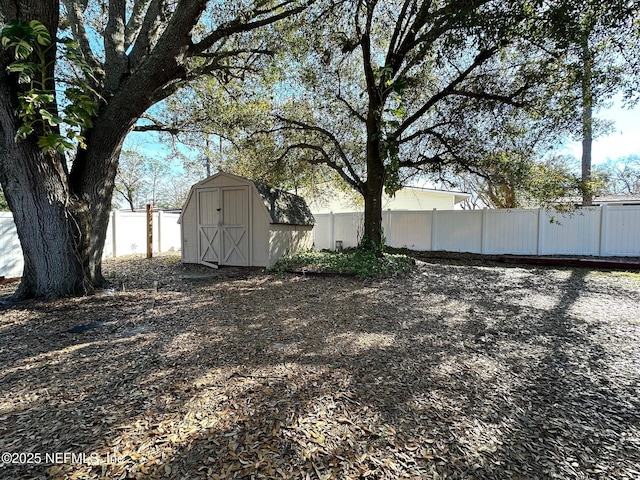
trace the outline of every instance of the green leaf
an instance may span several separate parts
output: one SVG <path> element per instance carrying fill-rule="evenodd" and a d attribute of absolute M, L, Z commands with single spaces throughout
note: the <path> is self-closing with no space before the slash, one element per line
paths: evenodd
<path fill-rule="evenodd" d="M 63 123 L 63 119 L 55 115 L 44 109 L 40 109 L 39 112 L 42 118 L 50 124 L 48 125 L 54 126 L 58 125 L 62 123 Z"/>
<path fill-rule="evenodd" d="M 48 105 L 53 103 L 55 99 L 54 94 L 47 91 L 39 90 L 33 90 L 29 91 L 22 95 L 20 97 L 21 102 L 24 102 L 24 106 L 30 105 L 37 108 L 39 107 Z"/>
<path fill-rule="evenodd" d="M 47 28 L 40 22 L 36 20 L 32 20 L 29 24 L 29 26 L 32 30 L 32 34 L 37 42 L 38 43 L 43 46 L 49 46 L 52 42 L 51 37 L 49 33 Z"/>
<path fill-rule="evenodd" d="M 34 129 L 32 128 L 31 123 L 24 123 L 17 131 L 15 137 L 15 141 L 17 142 L 26 139 L 26 137 L 32 133 L 33 133 Z"/>
<path fill-rule="evenodd" d="M 33 51 L 33 49 L 31 45 L 25 41 L 20 41 L 14 43 L 10 46 L 15 46 L 14 53 L 14 57 L 17 59 L 25 59 L 29 57 Z"/>
<path fill-rule="evenodd" d="M 80 88 L 67 88 L 65 94 L 70 104 L 57 116 L 55 92 L 51 90 L 45 90 L 45 80 L 40 78 L 47 67 L 46 53 L 52 44 L 52 38 L 45 25 L 35 19 L 26 24 L 12 19 L 2 29 L 0 33 L 2 46 L 6 49 L 13 49 L 15 61 L 8 66 L 8 72 L 18 75 L 18 82 L 30 84 L 31 88 L 19 96 L 19 104 L 18 115 L 24 123 L 16 132 L 16 140 L 23 140 L 34 131 L 33 126 L 34 122 L 42 122 L 44 129 L 48 126 L 55 127 L 65 123 L 71 127 L 67 129 L 66 136 L 56 133 L 43 136 L 38 139 L 38 144 L 43 151 L 49 153 L 60 153 L 74 148 L 76 142 L 82 148 L 86 148 L 85 138 L 80 132 L 92 127 L 92 117 L 97 114 L 98 106 L 91 95 L 87 93 L 91 89 L 88 85 L 79 81 Z M 87 78 L 94 78 L 91 69 L 84 59 L 77 43 L 69 38 L 61 39 L 62 53 L 84 73 Z M 35 53 L 36 62 L 26 59 Z"/>
<path fill-rule="evenodd" d="M 31 83 L 34 77 L 36 76 L 40 69 L 39 65 L 33 62 L 27 61 L 15 61 L 10 64 L 6 69 L 11 73 L 19 73 L 19 83 Z"/>
<path fill-rule="evenodd" d="M 50 135 L 39 137 L 38 144 L 42 150 L 46 153 L 64 153 L 65 151 L 73 148 L 73 143 L 61 135 L 59 134 L 48 134 Z"/>
<path fill-rule="evenodd" d="M 34 50 L 34 44 L 38 44 L 42 46 L 49 46 L 51 43 L 51 38 L 45 26 L 40 22 L 36 20 L 32 20 L 29 24 L 23 23 L 16 20 L 10 20 L 2 30 L 1 34 L 2 38 L 2 44 L 4 49 L 14 47 L 14 58 L 21 60 L 26 59 Z"/>

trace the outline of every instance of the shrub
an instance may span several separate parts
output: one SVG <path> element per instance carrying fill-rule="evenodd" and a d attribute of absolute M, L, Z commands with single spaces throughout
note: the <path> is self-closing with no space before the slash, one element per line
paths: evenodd
<path fill-rule="evenodd" d="M 397 275 L 411 271 L 415 264 L 415 260 L 405 255 L 385 253 L 378 257 L 374 251 L 367 249 L 359 248 L 357 249 L 349 249 L 341 252 L 321 251 L 307 251 L 299 253 L 294 256 L 279 261 L 272 269 L 277 272 L 292 271 L 335 273 L 340 274 L 354 275 L 359 278 L 376 278 Z"/>

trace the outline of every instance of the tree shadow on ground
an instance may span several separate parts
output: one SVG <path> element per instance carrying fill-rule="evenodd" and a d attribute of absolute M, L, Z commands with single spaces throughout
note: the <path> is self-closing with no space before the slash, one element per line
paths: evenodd
<path fill-rule="evenodd" d="M 28 325 L 17 322 L 3 331 L 15 341 L 1 352 L 3 399 L 0 451 L 95 451 L 103 458 L 113 451 L 120 463 L 105 465 L 3 466 L 0 475 L 9 478 L 55 477 L 75 478 L 240 478 L 495 478 L 587 478 L 631 476 L 640 459 L 631 434 L 638 429 L 637 378 L 611 378 L 611 345 L 602 345 L 598 330 L 612 327 L 600 318 L 575 313 L 594 292 L 585 281 L 585 271 L 529 270 L 445 265 L 421 267 L 413 277 L 371 283 L 345 279 L 257 276 L 239 280 L 206 282 L 189 291 L 172 290 L 156 296 L 152 306 L 144 291 L 126 293 L 113 303 L 95 298 L 44 307 Z M 60 332 L 72 321 L 64 315 L 75 308 L 82 314 L 122 318 L 115 326 L 69 338 Z M 591 450 L 595 464 L 579 456 Z"/>

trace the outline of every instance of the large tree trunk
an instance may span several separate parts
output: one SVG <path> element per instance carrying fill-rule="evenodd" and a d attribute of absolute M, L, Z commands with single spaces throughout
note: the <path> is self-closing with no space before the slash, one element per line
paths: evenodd
<path fill-rule="evenodd" d="M 380 146 L 380 121 L 378 113 L 382 109 L 373 102 L 370 107 L 367 125 L 367 178 L 364 188 L 365 211 L 364 216 L 364 234 L 362 244 L 367 247 L 371 247 L 377 252 L 381 252 L 383 247 L 382 224 L 382 197 L 385 179 L 385 169 Z"/>
<path fill-rule="evenodd" d="M 50 156 L 39 151 L 37 144 L 38 130 L 23 142 L 15 143 L 14 136 L 20 124 L 18 95 L 25 86 L 18 84 L 16 76 L 8 74 L 6 68 L 12 60 L 9 51 L 0 51 L 0 179 L 15 220 L 24 254 L 25 269 L 18 295 L 22 297 L 52 297 L 87 293 L 104 284 L 101 263 L 119 156 L 124 139 L 137 120 L 150 106 L 174 92 L 176 80 L 185 79 L 189 49 L 192 44 L 190 34 L 192 28 L 208 3 L 204 0 L 195 0 L 191 2 L 181 2 L 178 10 L 167 22 L 165 32 L 156 40 L 150 32 L 131 50 L 128 61 L 124 55 L 123 31 L 124 2 L 111 2 L 105 38 L 105 84 L 97 87 L 102 104 L 90 130 L 85 132 L 87 149 L 78 151 L 70 173 L 62 155 Z M 0 21 L 15 19 L 24 22 L 40 20 L 54 37 L 58 27 L 59 0 L 0 0 Z M 53 81 L 56 50 L 52 48 L 48 51 L 51 83 L 46 89 L 56 91 Z"/>
<path fill-rule="evenodd" d="M 16 293 L 16 298 L 45 298 L 83 294 L 91 290 L 93 286 L 89 273 L 82 261 L 81 251 L 86 240 L 87 220 L 81 203 L 70 200 L 67 192 L 66 181 L 50 156 L 42 153 L 34 141 L 24 141 L 4 149 L 2 156 L 1 178 L 6 197 L 13 214 L 24 257 L 24 266 L 21 283 Z"/>
<path fill-rule="evenodd" d="M 582 74 L 581 90 L 582 98 L 582 157 L 581 161 L 582 171 L 582 186 L 583 206 L 592 206 L 593 202 L 593 192 L 590 184 L 591 180 L 592 153 L 593 133 L 593 95 L 591 90 L 593 61 L 592 54 L 589 48 L 588 41 L 588 36 L 584 37 L 582 47 L 582 65 L 583 69 Z"/>
<path fill-rule="evenodd" d="M 13 60 L 9 51 L 2 51 L 0 55 L 0 153 L 0 180 L 9 206 L 13 213 L 24 256 L 24 268 L 21 283 L 16 293 L 17 298 L 52 297 L 82 294 L 91 290 L 95 284 L 82 254 L 87 247 L 89 226 L 86 203 L 70 195 L 65 160 L 61 154 L 44 154 L 37 144 L 37 136 L 33 135 L 18 143 L 13 139 L 21 122 L 16 113 L 19 109 L 18 95 L 27 86 L 17 83 L 17 76 L 8 74 L 6 67 Z M 53 33 L 57 30 L 59 6 L 57 1 L 29 0 L 14 1 L 2 0 L 0 5 L 4 20 L 15 18 L 22 21 L 39 20 Z M 48 76 L 53 79 L 53 61 L 56 51 L 52 48 L 49 53 L 50 66 Z M 53 89 L 53 81 L 46 87 Z"/>
<path fill-rule="evenodd" d="M 363 245 L 372 247 L 377 251 L 381 251 L 383 246 L 382 233 L 382 196 L 384 185 L 384 167 L 381 168 L 377 167 L 369 167 L 368 172 L 368 177 L 365 185 L 364 194 L 364 228 Z"/>
<path fill-rule="evenodd" d="M 130 119 L 126 124 L 120 123 L 113 125 L 103 117 L 99 116 L 94 127 L 87 135 L 87 149 L 79 152 L 74 162 L 73 168 L 69 177 L 70 187 L 73 195 L 87 205 L 87 242 L 82 257 L 94 285 L 99 286 L 105 283 L 102 274 L 102 259 L 109 220 L 119 156 L 124 139 L 135 119 Z"/>

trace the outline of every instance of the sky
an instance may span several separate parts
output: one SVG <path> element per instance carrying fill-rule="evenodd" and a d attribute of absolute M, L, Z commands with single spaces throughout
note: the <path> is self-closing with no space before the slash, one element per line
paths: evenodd
<path fill-rule="evenodd" d="M 625 109 L 620 106 L 620 102 L 616 101 L 612 107 L 596 113 L 596 117 L 615 121 L 614 130 L 611 134 L 595 139 L 592 148 L 592 165 L 604 163 L 609 159 L 615 160 L 620 157 L 626 157 L 634 154 L 640 156 L 640 105 L 633 109 Z M 125 142 L 125 149 L 132 148 L 152 157 L 163 157 L 171 154 L 166 144 L 161 144 L 158 140 L 158 136 L 153 133 L 131 133 Z M 572 155 L 580 160 L 582 152 L 581 141 L 569 142 L 563 147 L 559 145 L 559 152 Z M 186 147 L 182 147 L 183 153 L 187 155 L 194 155 Z"/>
<path fill-rule="evenodd" d="M 614 160 L 620 157 L 624 157 L 635 154 L 640 155 L 640 106 L 636 106 L 636 108 L 631 110 L 621 108 L 617 103 L 612 107 L 596 114 L 596 116 L 605 119 L 609 119 L 615 121 L 614 132 L 608 135 L 594 140 L 592 151 L 592 164 L 595 165 L 606 162 L 608 158 Z M 571 142 L 567 144 L 565 152 L 571 154 L 580 160 L 582 151 L 581 142 Z"/>

